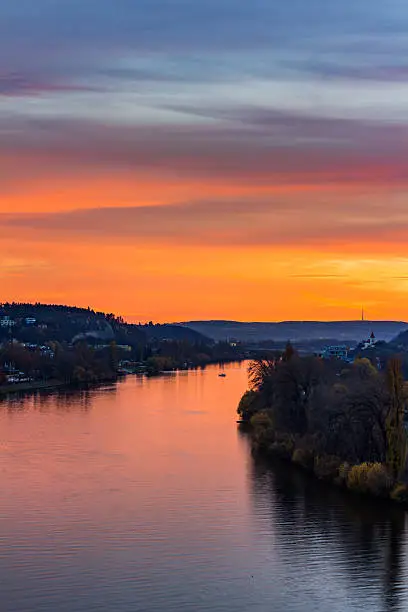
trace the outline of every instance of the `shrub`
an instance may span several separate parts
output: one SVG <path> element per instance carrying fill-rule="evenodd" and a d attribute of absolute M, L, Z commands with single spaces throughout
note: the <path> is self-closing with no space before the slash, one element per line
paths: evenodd
<path fill-rule="evenodd" d="M 312 449 L 300 448 L 296 448 L 292 456 L 292 461 L 297 464 L 304 468 L 309 470 L 313 469 L 314 461 L 314 454 Z"/>
<path fill-rule="evenodd" d="M 349 472 L 347 479 L 347 484 L 348 488 L 357 492 L 368 493 L 377 496 L 387 496 L 392 486 L 392 479 L 386 467 L 380 463 L 368 463 L 366 462 L 359 465 L 353 466 Z"/>
<path fill-rule="evenodd" d="M 259 393 L 252 390 L 250 390 L 245 392 L 240 401 L 237 409 L 237 413 L 241 416 L 242 420 L 250 421 L 253 416 L 257 413 L 259 406 Z"/>
<path fill-rule="evenodd" d="M 250 422 L 253 428 L 256 429 L 267 429 L 272 428 L 272 422 L 271 415 L 264 411 L 256 414 L 252 416 Z"/>
<path fill-rule="evenodd" d="M 391 499 L 397 502 L 405 504 L 408 504 L 408 487 L 407 485 L 402 483 L 398 483 L 393 489 L 390 495 Z"/>
<path fill-rule="evenodd" d="M 260 412 L 251 417 L 250 423 L 253 428 L 252 439 L 252 448 L 254 452 L 265 452 L 274 440 L 274 433 L 272 421 L 267 412 Z"/>
<path fill-rule="evenodd" d="M 292 455 L 293 449 L 293 445 L 280 441 L 276 441 L 271 444 L 268 448 L 269 453 L 276 455 L 284 459 L 290 459 Z"/>
<path fill-rule="evenodd" d="M 277 455 L 285 459 L 291 459 L 293 454 L 295 445 L 293 436 L 291 434 L 283 433 L 277 433 L 275 437 L 275 441 L 270 445 L 268 449 L 270 453 Z"/>
<path fill-rule="evenodd" d="M 336 456 L 332 455 L 323 455 L 321 456 L 317 456 L 314 461 L 314 471 L 316 476 L 320 479 L 333 481 L 338 477 L 339 469 L 341 462 L 340 458 Z"/>
<path fill-rule="evenodd" d="M 158 360 L 154 357 L 149 357 L 147 361 L 146 362 L 146 370 L 147 376 L 151 377 L 159 375 L 161 371 L 160 366 Z"/>
<path fill-rule="evenodd" d="M 374 463 L 368 474 L 368 482 L 369 492 L 377 496 L 388 496 L 390 491 L 392 487 L 393 481 L 391 476 L 387 468 L 383 465 L 379 463 Z"/>
<path fill-rule="evenodd" d="M 347 462 L 340 464 L 340 466 L 338 472 L 338 478 L 337 480 L 338 484 L 346 486 L 347 484 L 348 476 L 352 466 Z"/>
<path fill-rule="evenodd" d="M 368 470 L 370 464 L 364 463 L 362 464 L 353 466 L 348 474 L 347 481 L 347 486 L 350 490 L 364 492 L 364 493 L 368 492 L 367 477 Z"/>
<path fill-rule="evenodd" d="M 339 383 L 337 383 L 333 385 L 333 392 L 336 394 L 341 395 L 345 395 L 347 392 L 347 386 L 343 384 Z"/>

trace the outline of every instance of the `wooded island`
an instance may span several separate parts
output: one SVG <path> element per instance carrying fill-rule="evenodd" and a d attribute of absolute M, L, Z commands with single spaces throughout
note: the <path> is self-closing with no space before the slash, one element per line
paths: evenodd
<path fill-rule="evenodd" d="M 238 407 L 238 413 L 243 422 L 249 424 L 253 452 L 269 457 L 277 455 L 290 460 L 315 474 L 318 478 L 344 486 L 351 490 L 408 503 L 408 496 L 406 460 L 407 452 L 407 438 L 404 420 L 408 396 L 400 361 L 397 357 L 390 358 L 384 371 L 380 371 L 367 359 L 356 359 L 351 365 L 337 360 L 327 361 L 314 356 L 300 357 L 289 343 L 283 354 L 253 361 L 249 365 L 249 389 L 243 396 Z"/>

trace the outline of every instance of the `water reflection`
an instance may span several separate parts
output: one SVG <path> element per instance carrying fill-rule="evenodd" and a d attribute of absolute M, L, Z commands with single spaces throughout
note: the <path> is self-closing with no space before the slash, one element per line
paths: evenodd
<path fill-rule="evenodd" d="M 348 604 L 356 608 L 389 611 L 406 610 L 406 548 L 405 539 L 406 513 L 396 506 L 347 494 L 334 488 L 328 488 L 292 466 L 277 461 L 271 466 L 253 459 L 249 471 L 254 512 L 261 524 L 269 520 L 271 533 L 282 558 L 291 562 L 293 573 L 312 583 L 318 581 L 318 572 L 324 572 L 325 580 L 333 578 L 338 582 L 346 579 L 345 592 Z"/>
<path fill-rule="evenodd" d="M 27 412 L 32 411 L 47 412 L 64 411 L 62 412 L 79 411 L 90 411 L 94 401 L 98 394 L 114 397 L 117 391 L 117 384 L 110 384 L 108 385 L 102 385 L 97 388 L 86 388 L 80 389 L 73 387 L 69 387 L 57 389 L 45 389 L 34 392 L 18 393 L 7 396 L 0 400 L 0 411 L 6 411 L 10 413 L 22 411 Z"/>
<path fill-rule="evenodd" d="M 244 364 L 225 367 L 226 378 L 218 377 L 219 367 L 180 373 L 154 379 L 129 378 L 116 385 L 80 391 L 61 391 L 14 399 L 0 403 L 0 556 L 1 612 L 162 612 L 340 612 L 349 611 L 376 612 L 408 610 L 405 517 L 399 509 L 347 497 L 335 490 L 328 490 L 286 465 L 267 466 L 252 459 L 247 438 L 236 426 L 236 405 L 248 382 Z"/>

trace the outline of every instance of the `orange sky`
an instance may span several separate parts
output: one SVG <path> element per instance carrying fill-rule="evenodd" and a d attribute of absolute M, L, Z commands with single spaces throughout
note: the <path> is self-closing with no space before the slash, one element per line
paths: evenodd
<path fill-rule="evenodd" d="M 358 319 L 363 304 L 369 318 L 407 319 L 405 299 L 408 288 L 408 259 L 403 234 L 398 238 L 398 227 L 393 228 L 391 237 L 384 232 L 385 216 L 381 214 L 367 215 L 373 205 L 373 197 L 392 200 L 397 215 L 401 189 L 392 195 L 388 186 L 375 196 L 368 185 L 341 186 L 269 185 L 254 189 L 227 181 L 201 185 L 198 181 L 157 182 L 118 176 L 68 182 L 51 178 L 4 195 L 0 199 L 1 212 L 6 214 L 6 225 L 0 228 L 0 250 L 2 299 L 67 303 L 120 313 L 130 320 L 173 321 L 191 319 L 222 318 L 245 320 L 322 319 Z M 219 203 L 208 217 L 194 219 L 194 208 L 187 226 L 178 227 L 186 213 L 176 214 L 172 228 L 172 214 L 161 223 L 161 209 L 155 208 L 156 217 L 145 219 L 139 232 L 137 217 L 129 217 L 130 232 L 120 222 L 118 229 L 112 226 L 116 209 L 152 206 L 171 206 L 174 201 L 198 201 L 215 198 Z M 265 200 L 256 215 L 252 215 L 250 202 L 234 219 L 234 201 L 261 197 Z M 80 218 L 58 219 L 58 212 L 82 210 L 86 213 L 86 226 Z M 352 222 L 346 227 L 350 212 L 357 202 L 360 208 L 361 222 L 354 221 L 358 235 L 348 236 L 355 231 Z M 113 216 L 93 223 L 92 210 L 102 206 L 113 212 Z M 345 222 L 337 207 L 344 208 L 347 201 L 345 234 L 336 235 L 336 226 Z M 271 217 L 268 212 L 278 196 L 282 212 Z M 45 212 L 44 227 L 37 220 L 37 216 Z M 145 236 L 145 224 L 156 226 Z M 47 225 L 49 214 L 57 223 Z M 365 235 L 365 222 L 373 232 Z M 315 225 L 319 229 L 315 236 L 312 230 Z M 261 231 L 265 222 L 266 234 Z"/>
<path fill-rule="evenodd" d="M 57 302 L 115 312 L 132 320 L 174 321 L 215 318 L 249 320 L 322 319 L 357 319 L 363 306 L 369 319 L 408 319 L 406 297 L 408 282 L 408 82 L 406 66 L 408 44 L 400 35 L 408 23 L 408 12 L 401 3 L 371 2 L 368 11 L 355 2 L 249 2 L 242 0 L 198 0 L 190 3 L 142 0 L 124 3 L 120 10 L 113 0 L 74 2 L 39 0 L 29 3 L 6 3 L 2 10 L 3 35 L 0 40 L 0 300 Z"/>

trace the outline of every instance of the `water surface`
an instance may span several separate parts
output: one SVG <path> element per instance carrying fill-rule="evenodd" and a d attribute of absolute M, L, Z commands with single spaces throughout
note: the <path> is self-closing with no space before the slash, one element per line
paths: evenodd
<path fill-rule="evenodd" d="M 109 611 L 144 612 L 215 611 L 330 612 L 358 610 L 374 612 L 408 610 L 407 535 L 405 529 L 405 513 L 389 505 L 379 506 L 324 488 L 286 465 L 268 467 L 251 459 L 246 437 L 236 429 L 235 408 L 246 385 L 245 364 L 226 367 L 227 378 L 219 378 L 216 367 L 149 380 L 133 377 L 116 385 L 86 392 L 56 393 L 11 400 L 0 404 L 0 608 L 2 612 L 62 612 Z"/>

